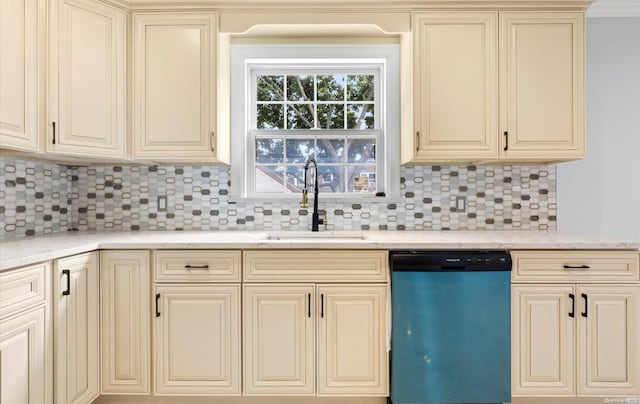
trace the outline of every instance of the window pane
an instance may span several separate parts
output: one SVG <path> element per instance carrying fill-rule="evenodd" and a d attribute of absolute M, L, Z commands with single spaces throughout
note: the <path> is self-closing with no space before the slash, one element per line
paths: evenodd
<path fill-rule="evenodd" d="M 347 101 L 374 101 L 374 75 L 349 75 L 347 81 Z"/>
<path fill-rule="evenodd" d="M 319 183 L 319 192 L 324 193 L 344 193 L 344 176 L 345 166 L 323 166 L 321 164 L 318 168 Z"/>
<path fill-rule="evenodd" d="M 347 107 L 347 129 L 374 129 L 374 104 L 349 104 Z"/>
<path fill-rule="evenodd" d="M 312 156 L 314 152 L 314 143 L 313 139 L 286 139 L 286 154 L 287 156 L 286 161 L 288 164 L 295 163 L 304 164 L 309 156 Z"/>
<path fill-rule="evenodd" d="M 255 193 L 283 193 L 283 180 L 284 166 L 280 165 L 273 165 L 267 166 L 259 165 L 255 167 Z"/>
<path fill-rule="evenodd" d="M 284 89 L 284 76 L 257 76 L 257 101 L 283 101 Z"/>
<path fill-rule="evenodd" d="M 286 173 L 286 193 L 294 193 L 301 192 L 304 186 L 304 171 L 303 166 L 287 166 Z M 312 180 L 312 176 L 313 170 L 309 172 L 308 184 L 313 184 Z"/>
<path fill-rule="evenodd" d="M 284 159 L 284 142 L 282 138 L 260 138 L 256 140 L 256 162 L 263 164 L 271 164 L 282 163 Z"/>
<path fill-rule="evenodd" d="M 343 101 L 344 97 L 345 75 L 321 75 L 317 77 L 317 81 L 318 101 Z"/>
<path fill-rule="evenodd" d="M 287 76 L 287 99 L 291 101 L 314 101 L 314 75 L 295 75 L 293 76 Z"/>
<path fill-rule="evenodd" d="M 284 109 L 282 104 L 257 104 L 257 116 L 256 129 L 284 129 Z"/>
<path fill-rule="evenodd" d="M 287 129 L 310 129 L 314 127 L 314 108 L 313 104 L 287 104 Z"/>
<path fill-rule="evenodd" d="M 356 165 L 354 166 L 349 166 L 348 169 L 349 175 L 347 183 L 347 192 L 364 193 L 372 193 L 376 192 L 376 165 Z"/>
<path fill-rule="evenodd" d="M 375 163 L 375 152 L 376 138 L 370 139 L 349 139 L 348 144 L 348 163 L 355 163 L 359 164 L 370 163 Z"/>
<path fill-rule="evenodd" d="M 340 104 L 318 104 L 318 114 L 319 128 L 324 129 L 344 129 L 344 105 Z"/>
<path fill-rule="evenodd" d="M 345 139 L 326 139 L 318 138 L 317 141 L 318 152 L 317 153 L 317 159 L 319 164 L 328 163 L 344 163 L 345 147 Z"/>

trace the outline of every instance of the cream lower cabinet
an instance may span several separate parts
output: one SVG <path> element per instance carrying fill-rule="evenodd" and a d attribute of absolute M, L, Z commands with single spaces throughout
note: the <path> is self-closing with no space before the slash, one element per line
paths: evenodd
<path fill-rule="evenodd" d="M 150 317 L 151 313 L 150 296 L 150 252 L 131 250 L 108 250 L 101 252 L 101 298 L 100 311 L 102 343 L 102 363 L 101 388 L 102 394 L 151 394 L 150 376 Z"/>
<path fill-rule="evenodd" d="M 603 284 L 607 271 L 611 280 L 616 277 L 631 278 L 638 276 L 638 254 L 629 252 L 523 251 L 513 252 L 514 264 L 512 295 L 512 391 L 514 396 L 640 396 L 640 285 L 635 279 L 626 284 Z M 565 283 L 575 279 L 587 282 L 595 278 L 600 283 Z M 554 281 L 546 284 L 529 282 L 546 278 Z"/>
<path fill-rule="evenodd" d="M 53 403 L 52 374 L 53 358 L 51 344 L 50 284 L 51 267 L 49 263 L 43 263 L 0 273 L 0 404 L 49 404 Z"/>
<path fill-rule="evenodd" d="M 244 395 L 315 395 L 315 322 L 316 318 L 315 307 L 315 289 L 313 284 L 279 285 L 244 285 L 244 292 Z"/>
<path fill-rule="evenodd" d="M 388 268 L 386 251 L 294 251 L 268 251 L 255 250 L 244 252 L 243 338 L 244 360 L 244 395 L 384 396 L 388 395 L 388 358 L 386 350 L 386 279 Z"/>
<path fill-rule="evenodd" d="M 160 285 L 156 287 L 155 340 L 155 395 L 240 395 L 240 285 Z"/>
<path fill-rule="evenodd" d="M 93 252 L 54 261 L 54 314 L 55 346 L 56 404 L 88 404 L 97 398 L 100 392 L 99 385 L 99 271 L 98 252 Z"/>
<path fill-rule="evenodd" d="M 241 395 L 241 319 L 241 291 L 240 280 L 241 252 L 237 250 L 161 250 L 153 252 L 155 289 L 154 346 L 155 362 L 154 371 L 154 395 L 214 395 L 237 396 Z"/>

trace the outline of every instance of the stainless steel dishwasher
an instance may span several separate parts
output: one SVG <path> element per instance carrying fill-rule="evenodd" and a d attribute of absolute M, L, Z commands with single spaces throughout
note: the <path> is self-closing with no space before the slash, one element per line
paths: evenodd
<path fill-rule="evenodd" d="M 488 403 L 511 402 L 510 359 L 510 282 L 511 258 L 507 251 L 391 251 L 390 256 L 392 279 L 391 402 L 397 404 Z"/>

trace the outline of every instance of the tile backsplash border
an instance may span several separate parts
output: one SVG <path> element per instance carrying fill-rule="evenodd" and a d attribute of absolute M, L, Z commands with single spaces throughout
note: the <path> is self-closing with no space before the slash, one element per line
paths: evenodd
<path fill-rule="evenodd" d="M 8 158 L 0 158 L 0 199 L 3 203 L 0 209 L 0 240 L 72 230 L 89 231 L 121 230 L 306 230 L 310 228 L 310 210 L 298 208 L 298 200 L 270 202 L 234 201 L 229 198 L 229 166 L 105 166 L 73 167 Z M 557 221 L 556 166 L 401 166 L 401 198 L 394 202 L 326 202 L 320 199 L 320 208 L 327 211 L 331 230 L 555 230 Z M 456 200 L 459 196 L 465 199 L 467 209 L 463 212 L 456 210 Z M 158 210 L 158 197 L 166 197 L 167 209 Z"/>

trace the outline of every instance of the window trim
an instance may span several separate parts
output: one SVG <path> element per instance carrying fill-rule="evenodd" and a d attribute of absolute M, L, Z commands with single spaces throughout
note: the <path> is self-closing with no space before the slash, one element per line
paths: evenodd
<path fill-rule="evenodd" d="M 261 45 L 233 44 L 231 48 L 231 94 L 239 94 L 244 96 L 231 97 L 231 132 L 232 136 L 231 187 L 230 196 L 232 200 L 291 201 L 299 196 L 295 194 L 254 194 L 248 189 L 251 185 L 247 153 L 255 152 L 254 137 L 250 134 L 249 122 L 255 123 L 255 112 L 251 111 L 254 101 L 248 102 L 253 93 L 254 76 L 248 69 L 264 66 L 278 72 L 277 67 L 263 62 L 282 62 L 286 59 L 288 63 L 304 61 L 302 72 L 307 73 L 313 70 L 322 71 L 322 67 L 318 68 L 312 67 L 307 59 L 320 59 L 338 62 L 344 66 L 353 65 L 358 72 L 362 72 L 363 59 L 367 59 L 365 70 L 370 70 L 373 63 L 383 64 L 384 68 L 380 78 L 381 85 L 376 88 L 375 105 L 384 112 L 384 116 L 376 117 L 375 129 L 363 130 L 361 135 L 366 136 L 365 132 L 378 131 L 376 164 L 378 165 L 378 177 L 375 185 L 379 187 L 379 177 L 383 174 L 385 197 L 379 197 L 369 194 L 347 193 L 341 194 L 323 194 L 323 200 L 336 202 L 357 201 L 374 201 L 385 202 L 399 198 L 400 188 L 400 46 L 395 44 L 355 45 Z M 274 135 L 291 134 L 295 130 L 260 130 L 274 133 Z M 312 132 L 319 129 L 303 129 L 301 131 L 313 136 Z M 333 129 L 338 136 L 340 131 L 362 131 Z"/>

